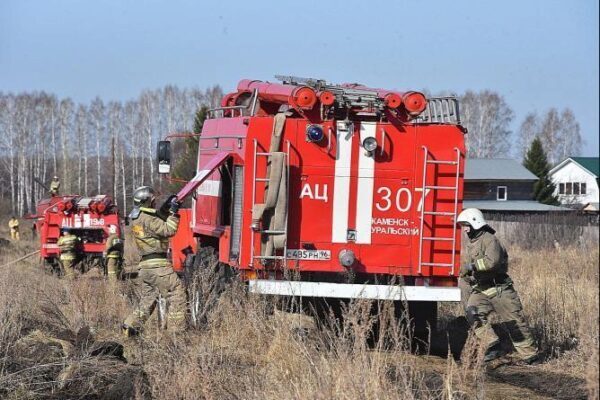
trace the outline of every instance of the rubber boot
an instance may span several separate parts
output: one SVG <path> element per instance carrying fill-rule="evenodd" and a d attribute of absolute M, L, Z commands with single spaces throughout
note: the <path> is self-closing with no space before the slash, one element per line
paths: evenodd
<path fill-rule="evenodd" d="M 490 362 L 499 358 L 503 356 L 505 353 L 502 349 L 500 343 L 496 343 L 487 349 L 483 360 L 485 363 Z"/>

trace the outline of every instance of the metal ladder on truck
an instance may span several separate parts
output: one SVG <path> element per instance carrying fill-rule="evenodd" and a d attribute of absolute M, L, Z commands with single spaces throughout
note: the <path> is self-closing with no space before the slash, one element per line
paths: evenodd
<path fill-rule="evenodd" d="M 458 201 L 461 154 L 460 150 L 456 146 L 454 149 L 456 156 L 456 160 L 439 160 L 430 158 L 431 154 L 426 146 L 422 146 L 424 154 L 423 168 L 422 191 L 423 201 L 420 214 L 419 247 L 418 272 L 421 275 L 423 267 L 443 267 L 450 268 L 449 275 L 454 275 L 455 270 L 456 242 L 457 233 L 456 230 L 456 220 L 458 212 Z M 454 191 L 454 205 L 453 212 L 446 212 L 430 210 L 426 210 L 426 204 L 425 197 L 428 192 L 438 190 Z M 423 262 L 423 245 L 424 241 L 430 242 L 432 250 L 437 242 L 452 242 L 451 263 Z M 451 217 L 454 227 L 452 237 L 443 237 L 435 236 L 432 223 L 432 236 L 424 236 L 423 231 L 426 216 L 433 216 L 432 221 L 437 216 L 442 216 Z M 428 165 L 451 165 L 456 167 L 454 186 L 443 186 L 437 185 L 435 175 L 431 185 L 427 185 L 427 175 Z"/>
<path fill-rule="evenodd" d="M 288 202 L 286 213 L 284 228 L 283 230 L 279 230 L 259 229 L 256 227 L 251 227 L 251 249 L 250 266 L 253 266 L 255 260 L 265 261 L 270 260 L 281 260 L 283 268 L 287 267 L 287 240 L 285 242 L 282 255 L 255 255 L 255 235 L 283 235 L 287 238 L 288 232 L 289 204 Z M 253 164 L 252 187 L 252 209 L 256 206 L 257 183 L 264 182 L 269 183 L 271 178 L 267 177 L 257 177 L 257 161 L 259 157 L 266 157 L 268 163 L 272 154 L 271 152 L 263 151 L 259 151 L 259 146 L 258 141 L 254 138 L 253 145 Z M 289 179 L 290 161 L 290 151 L 291 145 L 289 141 L 286 141 L 286 151 L 285 162 L 287 178 L 286 196 L 289 202 L 289 190 L 290 184 Z"/>

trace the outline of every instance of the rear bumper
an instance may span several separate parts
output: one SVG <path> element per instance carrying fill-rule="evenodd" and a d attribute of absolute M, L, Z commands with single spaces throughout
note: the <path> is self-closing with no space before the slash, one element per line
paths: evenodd
<path fill-rule="evenodd" d="M 373 285 L 331 283 L 319 282 L 264 280 L 249 280 L 249 291 L 253 293 L 273 295 L 308 297 L 343 298 L 350 299 L 354 298 L 380 300 L 424 301 L 447 302 L 460 302 L 460 290 L 456 287 L 407 286 Z"/>

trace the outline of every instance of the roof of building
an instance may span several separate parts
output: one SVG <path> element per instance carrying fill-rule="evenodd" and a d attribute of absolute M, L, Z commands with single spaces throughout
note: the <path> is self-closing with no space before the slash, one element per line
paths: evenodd
<path fill-rule="evenodd" d="M 544 212 L 567 211 L 574 211 L 568 208 L 543 204 L 535 201 L 521 200 L 495 201 L 493 200 L 466 200 L 462 202 L 464 208 L 476 208 L 487 211 L 510 211 L 533 212 Z"/>
<path fill-rule="evenodd" d="M 596 157 L 571 157 L 571 159 L 593 174 L 597 177 L 600 175 L 600 158 Z"/>
<path fill-rule="evenodd" d="M 600 158 L 596 157 L 569 157 L 556 165 L 556 166 L 549 171 L 550 174 L 553 174 L 564 166 L 570 162 L 574 162 L 597 178 L 599 177 L 600 173 Z"/>
<path fill-rule="evenodd" d="M 465 180 L 515 180 L 534 181 L 538 179 L 537 177 L 517 161 L 513 159 L 467 159 L 465 169 Z"/>

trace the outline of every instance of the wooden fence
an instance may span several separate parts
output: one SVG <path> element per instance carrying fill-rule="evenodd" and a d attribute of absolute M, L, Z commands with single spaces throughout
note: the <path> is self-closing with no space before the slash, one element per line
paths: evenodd
<path fill-rule="evenodd" d="M 575 246 L 585 248 L 598 248 L 599 234 L 598 215 L 593 215 L 574 212 L 567 213 L 547 213 L 525 214 L 484 213 L 489 225 L 493 227 L 503 242 L 510 246 L 516 245 L 527 249 L 539 248 Z"/>

